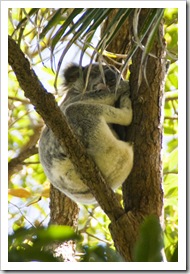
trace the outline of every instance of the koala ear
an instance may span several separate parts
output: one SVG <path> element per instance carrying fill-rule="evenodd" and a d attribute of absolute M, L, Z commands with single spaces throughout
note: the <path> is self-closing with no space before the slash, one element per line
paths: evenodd
<path fill-rule="evenodd" d="M 63 72 L 63 73 L 65 80 L 65 84 L 66 86 L 74 83 L 79 79 L 81 70 L 85 69 L 84 68 L 79 66 L 75 64 L 72 64 L 66 68 Z"/>

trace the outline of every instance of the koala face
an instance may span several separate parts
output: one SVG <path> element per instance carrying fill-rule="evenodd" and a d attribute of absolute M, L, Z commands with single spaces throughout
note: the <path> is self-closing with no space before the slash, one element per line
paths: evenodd
<path fill-rule="evenodd" d="M 118 70 L 115 67 L 111 66 L 104 65 L 100 67 L 99 64 L 93 64 L 90 66 L 88 65 L 84 67 L 80 67 L 74 64 L 65 69 L 64 73 L 65 83 L 65 87 L 68 89 L 74 89 L 80 92 L 84 90 L 87 81 L 86 91 L 98 90 L 103 85 L 107 87 L 109 91 L 115 91 L 116 84 L 117 78 L 120 74 Z"/>
<path fill-rule="evenodd" d="M 88 65 L 84 69 L 83 77 L 85 84 L 87 80 L 88 81 L 87 90 L 97 90 L 97 88 L 99 84 L 103 84 L 107 86 L 110 89 L 116 86 L 116 82 L 118 75 L 119 77 L 119 72 L 113 67 L 105 65 L 104 64 L 101 68 L 98 64 L 92 64 L 91 71 Z M 89 79 L 88 76 L 88 72 L 89 74 Z"/>

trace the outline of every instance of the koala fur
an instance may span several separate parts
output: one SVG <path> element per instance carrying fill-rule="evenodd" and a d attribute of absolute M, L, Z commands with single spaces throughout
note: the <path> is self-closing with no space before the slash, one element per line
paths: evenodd
<path fill-rule="evenodd" d="M 127 81 L 121 80 L 116 91 L 116 82 L 120 73 L 113 67 L 103 65 L 101 70 L 98 64 L 92 64 L 89 71 L 89 66 L 81 67 L 74 64 L 64 70 L 65 84 L 67 91 L 66 99 L 61 103 L 60 108 L 66 117 L 67 121 L 72 128 L 75 134 L 80 140 L 86 148 L 87 152 L 92 158 L 100 170 L 106 181 L 110 186 L 114 190 L 122 184 L 128 176 L 131 171 L 133 164 L 133 147 L 131 143 L 122 141 L 118 133 L 114 128 L 115 125 L 128 126 L 132 120 L 132 111 L 131 102 L 129 98 L 129 85 Z M 92 204 L 96 202 L 88 187 L 82 182 L 80 174 L 75 168 L 73 164 L 70 160 L 50 129 L 45 127 L 40 139 L 39 148 L 40 159 L 46 175 L 54 186 L 73 200 L 85 204 Z"/>

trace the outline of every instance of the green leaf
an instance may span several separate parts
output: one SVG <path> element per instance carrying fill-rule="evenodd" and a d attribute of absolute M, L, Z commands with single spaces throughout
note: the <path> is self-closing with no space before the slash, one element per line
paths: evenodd
<path fill-rule="evenodd" d="M 17 242 L 21 244 L 26 238 L 38 243 L 40 245 L 48 244 L 53 241 L 65 241 L 73 239 L 80 239 L 79 235 L 76 234 L 72 228 L 68 226 L 56 225 L 50 225 L 50 226 L 46 228 L 42 227 L 38 228 L 33 228 L 27 229 L 23 228 L 17 229 L 14 233 L 14 234 L 9 236 L 10 240 L 14 242 L 15 238 Z"/>
<path fill-rule="evenodd" d="M 97 15 L 97 20 L 94 20 L 93 24 L 88 28 L 88 33 L 90 33 L 97 30 L 97 29 L 103 21 L 109 14 L 111 11 L 111 9 L 104 9 L 106 10 L 99 9 L 101 10 L 101 14 L 100 11 Z M 87 33 L 86 31 L 85 36 Z"/>
<path fill-rule="evenodd" d="M 68 31 L 64 36 L 65 37 L 72 33 L 74 33 L 74 41 L 86 30 L 85 34 L 82 37 L 81 35 L 81 40 L 89 31 L 90 26 L 92 27 L 94 24 L 93 19 L 96 18 L 99 13 L 99 9 L 87 9 L 83 14 L 77 21 Z"/>
<path fill-rule="evenodd" d="M 171 262 L 178 262 L 178 242 L 176 246 L 176 247 L 172 256 L 171 257 L 170 263 Z"/>
<path fill-rule="evenodd" d="M 170 171 L 173 171 L 177 169 L 178 165 L 178 148 L 177 148 L 173 150 L 170 154 L 168 158 L 169 167 L 168 165 L 168 167 Z"/>
<path fill-rule="evenodd" d="M 148 36 L 147 43 L 146 41 L 145 49 L 144 53 L 148 54 L 151 50 L 155 39 L 155 35 L 158 29 L 158 27 L 163 16 L 164 10 L 165 9 L 157 9 L 156 15 L 156 19 L 153 24 L 152 27 L 150 34 Z"/>
<path fill-rule="evenodd" d="M 161 250 L 163 246 L 163 240 L 161 227 L 159 221 L 157 217 L 153 215 L 146 217 L 145 219 L 142 225 L 141 225 L 139 238 L 136 244 L 134 251 L 134 261 L 139 262 L 161 262 L 162 260 Z"/>
<path fill-rule="evenodd" d="M 122 70 L 124 70 L 127 66 L 129 61 L 135 53 L 139 46 L 139 42 L 141 45 L 141 43 L 145 37 L 152 26 L 157 17 L 157 9 L 150 9 L 149 13 L 148 13 L 146 18 L 142 26 L 137 26 L 141 28 L 140 29 L 138 35 L 138 42 L 133 44 L 131 49 L 128 54 L 127 57 L 124 62 Z"/>
<path fill-rule="evenodd" d="M 9 261 L 58 261 L 49 252 L 45 251 L 45 246 L 47 246 L 55 241 L 64 242 L 73 239 L 77 240 L 82 239 L 74 231 L 71 227 L 67 226 L 55 225 L 51 225 L 46 228 L 41 227 L 39 228 L 34 228 L 26 229 L 22 228 L 18 229 L 11 235 L 9 235 Z"/>
<path fill-rule="evenodd" d="M 166 124 L 164 124 L 164 134 L 167 135 L 165 134 L 169 135 L 173 135 L 177 134 L 177 127 L 176 129 L 173 122 L 172 126 L 170 122 Z"/>
<path fill-rule="evenodd" d="M 31 262 L 35 261 L 40 262 L 58 262 L 58 259 L 55 257 L 49 252 L 42 250 L 39 249 L 39 248 L 28 246 L 30 245 L 25 245 L 25 248 L 23 249 L 12 248 L 9 252 L 8 255 L 8 261 L 11 262 Z"/>
<path fill-rule="evenodd" d="M 167 150 L 168 152 L 172 152 L 174 149 L 178 147 L 178 139 L 177 138 L 173 138 L 172 140 L 167 143 L 168 149 Z"/>
<path fill-rule="evenodd" d="M 74 18 L 81 13 L 83 9 L 81 8 L 77 8 L 73 10 L 73 11 L 65 21 L 63 24 L 56 33 L 52 39 L 52 43 L 51 48 L 52 52 L 53 52 L 56 45 L 60 40 L 68 26 L 72 23 Z"/>
<path fill-rule="evenodd" d="M 51 225 L 45 229 L 39 229 L 37 230 L 37 234 L 38 240 L 42 243 L 48 243 L 48 241 L 65 241 L 73 239 L 80 239 L 80 238 L 74 231 L 70 226 L 55 225 Z"/>
<path fill-rule="evenodd" d="M 166 194 L 168 190 L 169 191 L 170 188 L 174 187 L 178 187 L 178 174 L 167 174 L 166 176 L 165 174 L 164 181 L 164 188 Z"/>
<path fill-rule="evenodd" d="M 27 18 L 31 17 L 38 12 L 39 8 L 32 8 L 29 12 L 27 17 L 25 17 L 20 21 L 15 30 L 15 31 L 21 28 L 23 25 L 24 24 L 30 19 Z"/>
<path fill-rule="evenodd" d="M 62 13 L 67 9 L 63 10 L 65 9 L 58 9 L 56 13 L 53 16 L 48 22 L 46 26 L 44 28 L 42 32 L 41 31 L 39 38 L 40 36 L 40 40 L 41 39 L 45 36 L 48 31 L 52 29 L 52 27 L 53 27 L 59 24 L 61 19 L 62 19 Z"/>
<path fill-rule="evenodd" d="M 121 256 L 113 249 L 106 245 L 105 246 L 101 245 L 92 246 L 92 247 L 86 245 L 82 247 L 84 251 L 85 254 L 82 260 L 82 262 L 122 262 L 123 260 Z"/>
<path fill-rule="evenodd" d="M 120 9 L 118 12 L 110 25 L 108 25 L 107 30 L 106 28 L 105 33 L 106 35 L 110 33 L 107 38 L 106 47 L 110 44 L 113 39 L 117 34 L 119 30 L 125 21 L 129 16 L 132 11 L 132 9 Z M 103 35 L 101 40 L 105 39 Z M 115 25 L 114 29 L 113 30 L 114 23 Z"/>

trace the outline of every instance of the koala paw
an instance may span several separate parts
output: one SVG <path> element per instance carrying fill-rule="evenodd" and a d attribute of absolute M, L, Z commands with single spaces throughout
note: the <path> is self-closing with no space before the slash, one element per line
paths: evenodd
<path fill-rule="evenodd" d="M 120 107 L 123 108 L 131 109 L 131 101 L 129 97 L 127 96 L 129 95 L 122 95 L 120 98 Z"/>
<path fill-rule="evenodd" d="M 109 91 L 109 89 L 107 85 L 102 83 L 100 83 L 96 85 L 96 90 L 99 91 Z"/>

